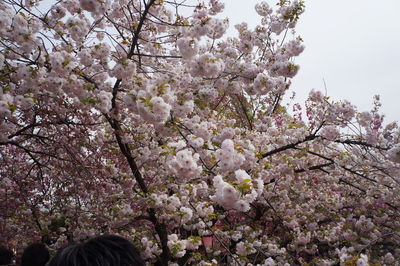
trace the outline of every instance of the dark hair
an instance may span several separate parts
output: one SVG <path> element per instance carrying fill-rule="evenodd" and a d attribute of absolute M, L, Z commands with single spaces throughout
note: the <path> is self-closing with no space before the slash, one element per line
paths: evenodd
<path fill-rule="evenodd" d="M 81 244 L 77 244 L 69 246 L 59 251 L 50 262 L 48 266 L 140 266 L 145 265 L 144 262 L 140 256 L 139 252 L 131 242 L 119 236 L 113 235 L 103 235 L 91 239 Z"/>
<path fill-rule="evenodd" d="M 10 250 L 2 246 L 0 246 L 0 265 L 2 265 L 11 264 L 13 255 L 13 252 Z"/>
<path fill-rule="evenodd" d="M 21 260 L 21 266 L 43 266 L 47 263 L 50 258 L 49 252 L 47 248 L 44 244 L 40 243 L 33 243 L 26 247 L 22 255 Z"/>

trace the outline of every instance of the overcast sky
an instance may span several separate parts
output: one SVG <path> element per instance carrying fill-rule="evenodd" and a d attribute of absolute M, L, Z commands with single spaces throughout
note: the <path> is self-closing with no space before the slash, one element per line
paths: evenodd
<path fill-rule="evenodd" d="M 374 95 L 379 94 L 383 105 L 382 111 L 386 116 L 386 123 L 396 120 L 400 122 L 400 22 L 399 18 L 400 0 L 306 0 L 306 11 L 302 16 L 297 28 L 297 33 L 302 36 L 307 49 L 296 59 L 296 63 L 300 64 L 300 71 L 293 81 L 292 88 L 297 94 L 297 101 L 303 101 L 312 87 L 325 92 L 324 79 L 327 87 L 327 94 L 336 100 L 347 99 L 358 107 L 358 111 L 366 111 L 371 109 Z M 224 15 L 230 18 L 230 27 L 242 21 L 246 21 L 250 26 L 254 26 L 260 21 L 254 9 L 257 0 L 225 0 L 226 7 Z M 267 0 L 271 6 L 275 4 L 276 0 Z"/>

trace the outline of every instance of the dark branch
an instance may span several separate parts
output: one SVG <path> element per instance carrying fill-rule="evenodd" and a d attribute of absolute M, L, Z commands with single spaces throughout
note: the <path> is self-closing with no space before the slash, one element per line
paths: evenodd
<path fill-rule="evenodd" d="M 263 154 L 262 153 L 262 158 L 265 158 L 280 152 L 290 149 L 294 148 L 298 145 L 302 143 L 310 141 L 316 139 L 317 137 L 317 136 L 313 134 L 308 136 L 305 139 L 297 141 L 297 142 L 283 146 L 279 148 L 272 150 Z"/>

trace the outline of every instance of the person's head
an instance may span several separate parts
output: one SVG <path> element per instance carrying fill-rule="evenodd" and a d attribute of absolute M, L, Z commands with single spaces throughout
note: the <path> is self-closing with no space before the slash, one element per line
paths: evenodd
<path fill-rule="evenodd" d="M 33 243 L 26 247 L 22 255 L 21 260 L 21 266 L 42 266 L 46 265 L 46 264 L 50 258 L 50 255 L 48 250 L 44 244 L 40 243 Z"/>
<path fill-rule="evenodd" d="M 131 242 L 119 236 L 113 235 L 103 235 L 91 239 L 83 243 L 69 246 L 59 251 L 52 259 L 49 264 L 49 266 L 138 266 L 145 265 L 139 253 L 139 252 Z"/>
<path fill-rule="evenodd" d="M 13 252 L 10 250 L 2 246 L 0 246 L 0 265 L 4 265 L 11 264 L 13 255 Z"/>

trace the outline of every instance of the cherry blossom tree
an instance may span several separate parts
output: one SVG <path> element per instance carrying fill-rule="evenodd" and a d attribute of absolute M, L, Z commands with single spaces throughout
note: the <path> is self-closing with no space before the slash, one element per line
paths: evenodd
<path fill-rule="evenodd" d="M 400 131 L 397 123 L 387 123 L 379 112 L 380 102 L 377 96 L 370 112 L 360 112 L 348 101 L 334 101 L 319 91 L 312 90 L 304 106 L 290 99 L 288 105 L 281 102 L 299 68 L 292 60 L 304 50 L 303 40 L 295 32 L 296 23 L 304 9 L 303 1 L 280 0 L 276 5 L 261 2 L 255 6 L 261 23 L 252 29 L 245 22 L 235 26 L 238 37 L 226 37 L 229 21 L 221 16 L 225 4 L 217 0 L 207 2 L 166 0 L 66 0 L 50 1 L 28 0 L 1 0 L 0 8 L 0 238 L 8 247 L 15 248 L 35 240 L 45 243 L 54 249 L 104 233 L 120 234 L 132 240 L 149 264 L 170 265 L 384 265 L 393 265 L 400 260 Z"/>

